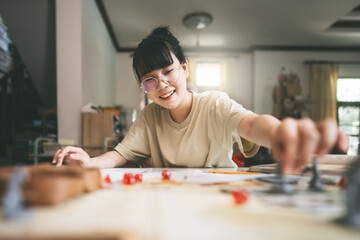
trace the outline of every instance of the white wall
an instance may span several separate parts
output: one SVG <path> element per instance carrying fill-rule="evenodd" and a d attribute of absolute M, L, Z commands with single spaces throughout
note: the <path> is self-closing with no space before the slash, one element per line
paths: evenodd
<path fill-rule="evenodd" d="M 253 93 L 254 111 L 260 114 L 272 114 L 272 110 L 273 104 L 271 94 L 272 94 L 272 90 L 276 83 L 281 70 L 284 66 L 287 72 L 291 71 L 297 74 L 300 78 L 303 91 L 302 95 L 306 97 L 309 92 L 309 66 L 304 64 L 304 61 L 309 60 L 318 61 L 322 60 L 327 61 L 360 61 L 360 52 L 311 52 L 303 51 L 305 52 L 297 51 L 254 51 L 254 89 Z"/>
<path fill-rule="evenodd" d="M 227 81 L 222 91 L 228 92 L 229 96 L 249 110 L 253 110 L 252 94 L 253 90 L 253 68 L 252 70 L 253 64 L 253 56 L 250 54 L 240 54 L 237 58 L 233 58 L 228 61 L 227 73 L 226 78 L 227 76 Z"/>
<path fill-rule="evenodd" d="M 94 1 L 78 0 L 56 0 L 57 49 L 57 94 L 58 116 L 58 135 L 59 141 L 64 139 L 74 141 L 74 144 L 81 144 L 81 107 L 88 102 L 103 105 L 115 105 L 115 85 L 117 61 L 116 52 L 112 45 L 109 35 Z"/>
<path fill-rule="evenodd" d="M 81 13 L 81 0 L 56 0 L 56 39 L 57 45 L 56 49 L 57 55 L 57 104 L 58 126 L 58 139 L 70 139 L 79 144 L 81 136 L 79 131 L 81 128 L 80 115 L 80 111 L 82 103 L 82 55 L 81 51 L 82 47 L 81 24 L 82 24 Z"/>
<path fill-rule="evenodd" d="M 349 78 L 353 77 L 356 78 L 360 78 L 360 63 L 356 64 L 340 64 L 339 71 L 339 77 L 344 77 Z M 360 93 L 359 94 L 360 96 Z"/>
<path fill-rule="evenodd" d="M 145 94 L 143 92 L 139 87 L 138 83 L 134 75 L 132 68 L 132 56 L 128 53 L 118 53 L 117 58 L 117 72 L 116 95 L 116 103 L 123 106 L 127 108 L 133 108 L 139 111 L 141 107 L 142 102 L 144 99 Z"/>
<path fill-rule="evenodd" d="M 82 73 L 83 81 L 82 85 L 83 91 L 82 101 L 83 105 L 89 102 L 103 106 L 113 106 L 115 102 L 116 71 L 117 65 L 117 53 L 112 43 L 108 32 L 97 7 L 94 1 L 90 1 L 82 0 Z"/>

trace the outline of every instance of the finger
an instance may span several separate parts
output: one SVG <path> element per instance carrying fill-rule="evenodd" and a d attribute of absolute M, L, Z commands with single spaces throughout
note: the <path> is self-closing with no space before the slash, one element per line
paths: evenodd
<path fill-rule="evenodd" d="M 82 166 L 81 162 L 77 160 L 71 159 L 70 160 L 67 156 L 67 158 L 65 158 L 63 162 L 65 165 L 72 166 Z"/>
<path fill-rule="evenodd" d="M 67 150 L 68 154 L 72 154 L 74 153 L 83 155 L 89 157 L 89 156 L 82 148 L 69 146 L 66 148 L 66 152 Z"/>
<path fill-rule="evenodd" d="M 338 133 L 338 129 L 335 121 L 333 120 L 328 119 L 321 122 L 317 124 L 317 128 L 318 128 L 320 134 L 320 138 L 318 146 L 316 153 L 320 156 L 325 155 L 325 154 L 330 152 L 331 150 L 335 145 L 337 141 Z"/>
<path fill-rule="evenodd" d="M 59 154 L 57 156 L 56 162 L 57 162 L 56 166 L 61 166 L 64 160 L 64 159 L 70 152 L 75 151 L 79 151 L 80 148 L 70 146 L 66 146 L 65 148 L 61 150 Z"/>
<path fill-rule="evenodd" d="M 59 149 L 58 149 L 54 155 L 53 158 L 52 162 L 53 164 L 57 163 L 58 156 L 61 152 L 63 150 Z"/>
<path fill-rule="evenodd" d="M 78 165 L 85 166 L 89 159 L 87 153 L 86 155 L 82 154 L 75 153 L 72 153 L 68 156 L 67 160 L 77 161 L 78 163 Z"/>
<path fill-rule="evenodd" d="M 296 121 L 293 119 L 288 118 L 288 119 L 283 120 L 283 122 L 280 126 L 280 136 L 282 140 L 281 140 L 283 147 L 283 154 L 282 152 L 283 160 L 282 158 L 283 164 L 283 172 L 286 173 L 292 172 L 294 167 L 295 162 L 298 155 L 298 130 Z"/>
<path fill-rule="evenodd" d="M 283 149 L 282 143 L 276 140 L 276 141 L 273 145 L 271 149 L 273 159 L 278 161 L 282 161 L 280 160 L 284 157 L 282 157 Z"/>
<path fill-rule="evenodd" d="M 300 141 L 299 144 L 299 151 L 300 155 L 295 165 L 295 170 L 298 171 L 311 160 L 311 155 L 316 151 L 320 136 L 320 135 L 317 130 L 316 126 L 314 122 L 307 118 L 306 118 L 299 120 L 298 125 Z"/>
<path fill-rule="evenodd" d="M 80 153 L 85 153 L 85 152 L 82 148 L 71 146 L 66 146 L 62 151 L 64 154 L 65 152 L 65 155 L 71 152 Z"/>
<path fill-rule="evenodd" d="M 276 132 L 275 136 L 273 136 L 271 148 L 271 152 L 273 159 L 277 161 L 281 161 L 283 158 L 284 147 L 279 132 Z"/>
<path fill-rule="evenodd" d="M 340 151 L 344 153 L 346 153 L 349 147 L 349 136 L 342 131 L 340 130 L 338 130 L 338 135 L 337 146 Z"/>
<path fill-rule="evenodd" d="M 63 163 L 65 156 L 65 154 L 64 156 L 61 152 L 61 154 L 59 154 L 57 161 L 56 166 L 61 166 Z"/>

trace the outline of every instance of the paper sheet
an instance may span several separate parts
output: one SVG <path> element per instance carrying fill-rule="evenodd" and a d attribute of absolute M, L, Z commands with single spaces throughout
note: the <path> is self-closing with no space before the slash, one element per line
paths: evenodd
<path fill-rule="evenodd" d="M 190 170 L 188 171 L 179 171 L 173 172 L 171 176 L 171 180 L 177 181 L 180 182 L 198 184 L 207 184 L 224 183 L 236 181 L 241 181 L 259 178 L 262 177 L 269 176 L 269 174 L 250 174 L 252 175 L 247 174 L 241 175 L 243 174 L 229 174 L 209 173 L 205 172 L 202 170 Z"/>
<path fill-rule="evenodd" d="M 224 183 L 236 181 L 241 181 L 259 178 L 269 176 L 269 174 L 250 174 L 252 175 L 247 174 L 241 175 L 243 174 L 228 174 L 208 173 L 203 170 L 193 170 L 173 171 L 169 170 L 171 171 L 171 175 L 170 179 L 174 181 L 186 183 L 199 184 L 209 184 Z M 143 172 L 143 179 L 150 178 L 161 178 L 161 172 Z"/>
<path fill-rule="evenodd" d="M 209 184 L 224 183 L 236 181 L 241 181 L 255 179 L 267 176 L 270 174 L 229 174 L 209 173 L 204 170 L 174 170 L 168 169 L 171 171 L 171 175 L 170 179 L 174 181 L 186 183 L 199 184 Z M 125 168 L 109 168 L 107 169 L 101 169 L 102 178 L 105 178 L 108 174 L 112 182 L 117 182 L 122 180 L 124 173 L 131 173 L 133 174 L 142 173 L 143 179 L 158 178 L 162 178 L 162 171 L 154 171 L 147 172 L 147 169 Z"/>

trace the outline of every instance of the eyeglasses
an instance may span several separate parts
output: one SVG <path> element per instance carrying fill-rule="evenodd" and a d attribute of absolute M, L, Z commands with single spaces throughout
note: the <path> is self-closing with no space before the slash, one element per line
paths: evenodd
<path fill-rule="evenodd" d="M 160 80 L 165 83 L 169 85 L 174 84 L 179 80 L 179 75 L 180 77 L 179 71 L 182 66 L 182 64 L 181 64 L 176 68 L 170 69 L 168 70 L 164 73 L 160 75 L 159 79 L 154 77 L 152 77 L 148 78 L 141 82 L 141 84 L 140 88 L 146 93 L 152 93 L 156 91 L 159 85 L 159 82 Z"/>

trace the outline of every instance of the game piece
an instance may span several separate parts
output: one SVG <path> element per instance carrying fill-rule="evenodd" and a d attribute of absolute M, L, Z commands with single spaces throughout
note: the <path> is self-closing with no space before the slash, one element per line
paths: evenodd
<path fill-rule="evenodd" d="M 162 173 L 162 179 L 165 180 L 169 180 L 170 179 L 171 173 L 169 170 L 163 170 Z"/>
<path fill-rule="evenodd" d="M 137 182 L 142 182 L 142 174 L 135 174 L 135 178 Z"/>
<path fill-rule="evenodd" d="M 134 175 L 130 173 L 125 173 L 123 179 L 123 184 L 127 185 L 131 185 L 136 183 L 138 181 L 136 180 Z"/>
<path fill-rule="evenodd" d="M 238 205 L 244 204 L 248 199 L 248 195 L 249 195 L 247 191 L 245 190 L 235 190 L 237 191 L 233 191 L 232 194 L 234 201 L 235 204 Z"/>
<path fill-rule="evenodd" d="M 283 176 L 281 170 L 282 166 L 281 162 L 280 164 L 276 164 L 276 176 L 262 177 L 257 179 L 264 182 L 268 182 L 274 184 L 276 183 L 277 184 L 281 182 L 281 183 L 290 184 L 298 184 L 298 183 L 300 179 L 298 176 Z"/>
<path fill-rule="evenodd" d="M 104 178 L 103 182 L 106 184 L 110 184 L 111 183 L 111 179 L 109 175 L 108 175 Z"/>
<path fill-rule="evenodd" d="M 258 178 L 258 180 L 265 182 L 271 183 L 273 183 L 271 184 L 278 183 L 281 181 L 284 183 L 289 184 L 298 184 L 300 177 L 296 176 L 282 176 L 282 178 L 281 178 L 277 175 L 275 176 L 274 176 Z"/>
<path fill-rule="evenodd" d="M 312 170 L 313 174 L 313 176 L 309 184 L 309 190 L 314 191 L 321 192 L 325 191 L 325 186 L 322 182 L 321 178 L 321 174 L 318 168 L 317 162 L 317 158 L 315 157 L 313 160 Z"/>
<path fill-rule="evenodd" d="M 22 186 L 26 179 L 27 178 L 25 170 L 17 168 L 13 173 L 7 185 L 7 188 L 2 201 L 4 216 L 5 219 L 19 219 L 28 218 L 30 214 L 30 210 L 25 207 L 21 192 Z"/>
<path fill-rule="evenodd" d="M 290 194 L 294 192 L 294 190 L 288 183 L 282 173 L 282 164 L 280 161 L 277 165 L 275 181 L 273 181 L 272 188 L 269 190 L 268 191 L 269 193 Z"/>

